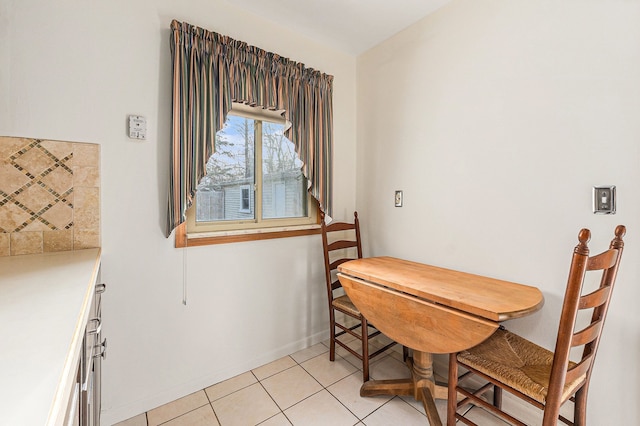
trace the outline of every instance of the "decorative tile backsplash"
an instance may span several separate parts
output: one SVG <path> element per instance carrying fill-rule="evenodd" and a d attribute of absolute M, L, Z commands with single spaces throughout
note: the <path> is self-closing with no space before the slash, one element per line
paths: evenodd
<path fill-rule="evenodd" d="M 0 256 L 17 255 L 100 247 L 100 146 L 96 144 L 68 142 L 11 137 L 0 137 Z"/>

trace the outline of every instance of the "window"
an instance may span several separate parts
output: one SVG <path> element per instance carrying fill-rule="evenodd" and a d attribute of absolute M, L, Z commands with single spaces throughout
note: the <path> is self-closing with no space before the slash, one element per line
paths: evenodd
<path fill-rule="evenodd" d="M 244 185 L 240 187 L 241 195 L 241 203 L 240 212 L 249 213 L 251 212 L 250 205 L 250 187 L 246 185 Z"/>
<path fill-rule="evenodd" d="M 235 105 L 229 114 L 224 128 L 216 134 L 215 151 L 207 163 L 207 173 L 198 186 L 194 205 L 187 213 L 187 236 L 191 244 L 191 239 L 212 238 L 235 236 L 231 239 L 227 238 L 222 241 L 209 241 L 204 244 L 257 238 L 251 236 L 259 233 L 262 239 L 267 234 L 285 233 L 278 235 L 270 235 L 271 238 L 294 235 L 299 235 L 299 231 L 317 230 L 317 204 L 307 192 L 307 181 L 301 170 L 302 164 L 297 155 L 292 142 L 284 136 L 284 120 L 276 112 L 255 112 L 249 107 Z M 239 234 L 249 237 L 238 238 Z"/>

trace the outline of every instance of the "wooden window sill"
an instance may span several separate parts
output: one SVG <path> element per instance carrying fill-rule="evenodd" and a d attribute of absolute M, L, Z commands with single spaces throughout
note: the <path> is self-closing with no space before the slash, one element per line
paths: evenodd
<path fill-rule="evenodd" d="M 186 224 L 184 223 L 176 228 L 175 247 L 178 248 L 230 243 L 292 237 L 320 234 L 322 229 L 319 224 L 300 226 L 294 226 L 279 228 L 266 228 L 251 230 L 213 232 L 198 234 L 187 234 L 186 229 Z"/>

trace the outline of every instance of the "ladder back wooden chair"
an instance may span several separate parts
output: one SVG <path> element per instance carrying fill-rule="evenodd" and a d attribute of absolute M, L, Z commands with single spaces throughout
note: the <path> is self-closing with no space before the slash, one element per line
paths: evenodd
<path fill-rule="evenodd" d="M 333 222 L 327 225 L 322 214 L 321 221 L 326 283 L 328 298 L 330 326 L 330 360 L 335 361 L 336 344 L 338 345 L 362 361 L 363 381 L 369 380 L 369 360 L 384 352 L 397 343 L 392 342 L 370 353 L 369 348 L 369 340 L 381 333 L 371 325 L 346 295 L 336 275 L 338 266 L 345 262 L 363 257 L 358 214 L 354 212 L 354 223 L 344 222 Z M 350 335 L 358 339 L 361 343 L 361 348 L 359 352 L 351 348 L 342 336 Z M 341 319 L 336 312 L 346 315 Z M 406 348 L 403 348 L 403 352 L 406 358 Z"/>
<path fill-rule="evenodd" d="M 543 426 L 556 425 L 558 420 L 569 425 L 586 426 L 587 393 L 595 358 L 624 246 L 623 237 L 626 232 L 625 226 L 619 225 L 608 250 L 590 257 L 588 245 L 591 235 L 589 229 L 581 229 L 578 238 L 579 242 L 574 250 L 558 330 L 555 350 L 551 352 L 502 327 L 487 340 L 474 348 L 450 355 L 449 362 L 448 409 L 447 425 L 454 426 L 457 420 L 468 425 L 476 425 L 458 411 L 468 404 L 478 405 L 513 425 L 526 426 L 523 422 L 502 410 L 502 389 L 543 410 Z M 461 386 L 460 382 L 476 376 L 489 383 L 475 391 L 469 391 Z M 573 421 L 560 414 L 560 408 L 568 400 L 573 401 Z M 493 388 L 491 403 L 480 396 Z M 596 275 L 596 284 L 585 283 L 585 276 Z M 459 365 L 468 371 L 458 378 Z M 581 355 L 576 361 L 571 360 L 575 355 Z"/>

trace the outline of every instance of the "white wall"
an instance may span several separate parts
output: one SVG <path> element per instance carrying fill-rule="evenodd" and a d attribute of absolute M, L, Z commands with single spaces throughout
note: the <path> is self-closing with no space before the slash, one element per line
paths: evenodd
<path fill-rule="evenodd" d="M 62 0 L 58 1 L 4 0 L 0 1 L 0 135 L 101 143 L 102 185 L 103 278 L 109 284 L 104 300 L 105 335 L 108 339 L 108 357 L 104 365 L 103 424 L 111 424 L 297 350 L 328 336 L 320 236 L 315 236 L 203 247 L 183 250 L 173 248 L 174 238 L 163 238 L 167 195 L 171 101 L 169 27 L 173 17 L 239 39 L 334 75 L 335 147 L 335 217 L 344 217 L 355 208 L 355 58 L 327 48 L 245 12 L 221 0 L 116 0 L 104 1 Z M 144 143 L 126 137 L 127 114 L 146 115 L 149 133 Z M 187 284 L 188 305 L 182 305 L 183 282 Z"/>
<path fill-rule="evenodd" d="M 593 253 L 605 249 L 617 224 L 628 226 L 627 243 L 591 384 L 588 415 L 590 425 L 640 425 L 640 376 L 637 365 L 640 358 L 640 317 L 637 313 L 640 241 L 640 26 L 640 5 L 638 1 L 563 1 L 455 0 L 431 16 L 360 56 L 357 65 L 358 98 L 357 205 L 366 229 L 365 238 L 373 255 L 392 255 L 538 286 L 547 300 L 542 311 L 524 319 L 510 321 L 505 325 L 552 349 L 571 255 L 580 228 L 591 228 Z M 591 213 L 591 186 L 612 183 L 618 190 L 618 213 L 609 217 Z M 404 189 L 404 208 L 393 207 L 395 189 Z"/>

